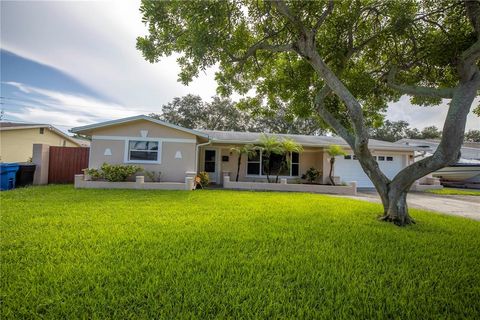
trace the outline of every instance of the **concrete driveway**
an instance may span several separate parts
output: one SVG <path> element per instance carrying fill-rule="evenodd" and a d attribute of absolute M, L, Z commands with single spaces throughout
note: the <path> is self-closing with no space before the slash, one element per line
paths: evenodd
<path fill-rule="evenodd" d="M 480 221 L 480 196 L 441 195 L 421 192 L 410 192 L 407 197 L 407 202 L 409 207 L 438 212 L 446 214 L 465 217 Z M 353 198 L 366 201 L 377 202 L 381 202 L 377 192 L 373 190 L 359 190 L 357 196 L 351 197 Z"/>

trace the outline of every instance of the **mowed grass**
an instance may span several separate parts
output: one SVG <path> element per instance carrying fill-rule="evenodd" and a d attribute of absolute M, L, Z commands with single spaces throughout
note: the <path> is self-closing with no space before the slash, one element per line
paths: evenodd
<path fill-rule="evenodd" d="M 70 186 L 50 186 L 21 189 L 1 193 L 1 318 L 96 319 L 118 318 L 191 319 L 285 318 L 312 319 L 411 319 L 480 318 L 480 222 L 415 210 L 410 210 L 418 224 L 404 229 L 376 220 L 381 208 L 376 204 L 313 194 L 245 192 L 214 190 L 193 191 L 77 190 Z"/>
<path fill-rule="evenodd" d="M 476 196 L 480 196 L 480 190 L 465 189 L 447 188 L 442 188 L 444 189 L 433 190 L 429 190 L 426 192 L 442 195 L 465 195 Z"/>

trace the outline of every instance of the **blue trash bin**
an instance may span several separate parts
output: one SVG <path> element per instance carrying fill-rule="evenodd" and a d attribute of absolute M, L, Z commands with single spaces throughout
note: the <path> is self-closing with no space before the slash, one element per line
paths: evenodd
<path fill-rule="evenodd" d="M 16 163 L 0 163 L 0 174 L 1 178 L 0 189 L 1 191 L 6 190 L 14 189 L 15 187 L 16 173 L 20 166 Z"/>

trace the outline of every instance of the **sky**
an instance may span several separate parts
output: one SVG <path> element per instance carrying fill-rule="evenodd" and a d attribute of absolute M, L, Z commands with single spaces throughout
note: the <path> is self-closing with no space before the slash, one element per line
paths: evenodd
<path fill-rule="evenodd" d="M 52 124 L 65 131 L 73 127 L 135 115 L 161 111 L 161 106 L 175 98 L 190 93 L 199 95 L 207 101 L 215 94 L 216 88 L 213 69 L 203 73 L 187 87 L 176 81 L 179 70 L 175 57 L 168 57 L 155 64 L 147 63 L 135 46 L 137 37 L 147 33 L 139 11 L 140 0 L 117 0 L 113 1 L 1 1 L 1 96 L 4 118 L 9 120 Z M 430 108 L 412 106 L 406 96 L 399 101 L 390 104 L 385 118 L 392 120 L 406 120 L 414 127 L 421 128 L 432 125 L 442 127 L 447 111 L 447 104 Z M 467 123 L 467 129 L 480 129 L 480 118 L 470 114 Z"/>

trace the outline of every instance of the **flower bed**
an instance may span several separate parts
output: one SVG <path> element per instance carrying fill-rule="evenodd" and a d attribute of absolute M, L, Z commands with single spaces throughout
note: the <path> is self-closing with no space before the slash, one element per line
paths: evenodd
<path fill-rule="evenodd" d="M 343 185 L 339 186 L 326 185 L 308 184 L 287 184 L 287 179 L 282 179 L 281 183 L 252 182 L 238 182 L 230 181 L 230 176 L 223 176 L 223 187 L 226 189 L 249 190 L 274 191 L 301 192 L 347 195 L 356 195 L 357 189 L 355 181 L 346 186 Z"/>

